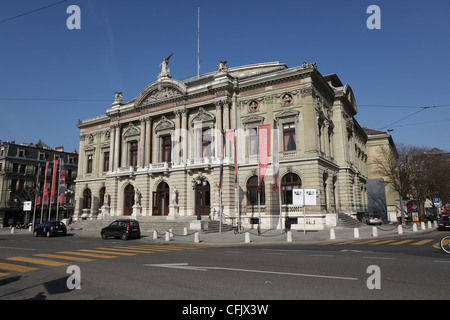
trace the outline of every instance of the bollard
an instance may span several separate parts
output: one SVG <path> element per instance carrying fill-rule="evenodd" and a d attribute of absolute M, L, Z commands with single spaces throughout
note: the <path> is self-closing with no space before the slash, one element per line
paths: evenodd
<path fill-rule="evenodd" d="M 157 239 L 158 238 L 158 234 L 156 229 L 154 229 L 153 234 L 153 239 Z"/>
<path fill-rule="evenodd" d="M 398 228 L 398 234 L 403 234 L 403 229 L 402 225 L 399 225 Z"/>
<path fill-rule="evenodd" d="M 33 231 L 32 230 L 32 226 L 30 225 L 28 229 L 29 232 Z"/>
<path fill-rule="evenodd" d="M 250 234 L 251 233 L 247 232 L 245 234 L 245 243 L 250 243 L 251 242 L 250 238 Z"/>
<path fill-rule="evenodd" d="M 372 229 L 372 236 L 374 237 L 378 237 L 378 231 L 377 227 L 373 226 Z"/>
<path fill-rule="evenodd" d="M 417 232 L 418 231 L 417 226 L 417 224 L 415 223 L 413 223 L 413 232 Z"/>
<path fill-rule="evenodd" d="M 358 228 L 354 228 L 354 238 L 359 238 L 359 229 Z"/>
<path fill-rule="evenodd" d="M 194 242 L 196 243 L 200 243 L 199 232 L 195 232 L 194 237 Z"/>
<path fill-rule="evenodd" d="M 15 232 L 15 227 L 11 227 L 11 234 L 14 234 Z"/>
<path fill-rule="evenodd" d="M 165 241 L 170 241 L 170 232 L 167 232 L 166 230 L 165 237 Z"/>
<path fill-rule="evenodd" d="M 183 235 L 186 236 L 188 235 L 187 227 L 184 227 L 183 231 Z"/>
<path fill-rule="evenodd" d="M 428 229 L 431 229 L 432 228 L 432 224 L 431 221 L 428 221 L 427 226 Z"/>
<path fill-rule="evenodd" d="M 434 221 L 433 222 L 433 226 L 434 228 L 438 228 L 438 224 L 436 220 Z"/>
<path fill-rule="evenodd" d="M 173 238 L 174 234 L 173 236 L 173 229 L 171 228 L 170 227 L 169 232 L 170 238 Z"/>
<path fill-rule="evenodd" d="M 288 231 L 287 234 L 287 242 L 292 242 L 293 240 L 292 236 L 292 232 L 290 231 Z"/>
<path fill-rule="evenodd" d="M 335 235 L 335 229 L 330 229 L 330 239 L 333 240 L 336 238 Z"/>
<path fill-rule="evenodd" d="M 425 226 L 425 222 L 422 221 L 421 224 L 421 230 L 425 230 L 426 229 Z"/>

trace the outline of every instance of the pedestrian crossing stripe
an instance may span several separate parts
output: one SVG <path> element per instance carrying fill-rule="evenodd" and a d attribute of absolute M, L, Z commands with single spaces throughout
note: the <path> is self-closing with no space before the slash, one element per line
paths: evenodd
<path fill-rule="evenodd" d="M 26 272 L 38 270 L 38 268 L 30 267 L 19 265 L 12 264 L 6 263 L 0 263 L 0 269 L 15 271 L 22 272 Z"/>
<path fill-rule="evenodd" d="M 74 257 L 61 255 L 51 254 L 36 254 L 33 256 L 38 256 L 40 257 L 57 259 L 70 261 L 87 262 L 94 261 L 94 259 L 91 259 L 79 257 Z"/>
<path fill-rule="evenodd" d="M 430 242 L 436 240 L 434 239 L 427 239 L 414 243 L 410 244 L 412 245 L 422 245 Z"/>
<path fill-rule="evenodd" d="M 118 256 L 110 255 L 98 254 L 83 252 L 65 251 L 57 252 L 57 253 L 71 255 L 84 256 L 91 257 L 104 258 L 106 259 L 115 258 Z"/>
<path fill-rule="evenodd" d="M 384 240 L 386 241 L 381 241 L 369 244 L 372 245 L 376 245 L 383 244 L 396 241 L 397 240 Z"/>
<path fill-rule="evenodd" d="M 390 245 L 399 245 L 414 241 L 413 239 L 408 239 L 406 240 L 400 241 L 393 243 L 388 244 Z"/>
<path fill-rule="evenodd" d="M 0 273 L 0 277 L 8 276 L 10 274 L 6 273 Z"/>
<path fill-rule="evenodd" d="M 63 262 L 59 262 L 57 261 L 40 259 L 27 257 L 10 257 L 12 258 L 7 258 L 7 260 L 11 260 L 15 261 L 24 262 L 35 264 L 50 266 L 58 266 L 67 265 L 67 263 Z"/>
<path fill-rule="evenodd" d="M 84 252 L 99 253 L 103 253 L 110 254 L 113 252 L 107 251 L 99 250 L 81 249 L 77 251 L 81 251 Z M 137 255 L 133 253 L 118 252 L 114 252 L 115 255 L 130 256 Z"/>
<path fill-rule="evenodd" d="M 110 248 L 100 247 L 102 248 L 97 248 L 95 249 L 108 251 L 108 252 L 113 254 L 117 252 L 134 253 L 152 253 L 151 251 L 145 250 L 127 249 L 122 248 L 118 247 Z"/>

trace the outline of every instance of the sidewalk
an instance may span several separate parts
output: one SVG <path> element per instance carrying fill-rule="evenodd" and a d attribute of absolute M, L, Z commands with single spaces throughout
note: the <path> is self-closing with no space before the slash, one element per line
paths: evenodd
<path fill-rule="evenodd" d="M 165 233 L 158 233 L 158 238 L 153 240 L 153 232 L 145 230 L 141 231 L 141 240 L 153 243 L 167 243 L 205 245 L 232 245 L 273 244 L 302 244 L 324 242 L 334 242 L 349 241 L 357 239 L 374 239 L 372 226 L 364 226 L 356 229 L 359 234 L 359 238 L 355 238 L 355 230 L 352 228 L 335 229 L 335 240 L 330 240 L 330 230 L 306 230 L 306 234 L 301 230 L 291 230 L 292 234 L 292 242 L 287 242 L 287 235 L 279 230 L 262 230 L 259 236 L 256 229 L 245 230 L 243 234 L 236 234 L 232 231 L 217 233 L 199 233 L 200 243 L 195 243 L 195 230 L 188 230 L 188 236 L 174 233 L 170 241 L 165 241 Z M 431 232 L 437 229 L 434 227 L 422 230 L 419 223 L 417 225 L 417 232 L 413 231 L 413 225 L 408 225 L 403 228 L 403 234 L 398 234 L 398 229 L 397 225 L 386 224 L 376 227 L 378 238 L 395 237 L 408 237 Z M 90 237 L 96 237 L 100 238 L 100 230 L 88 230 L 72 229 L 69 225 L 68 233 L 75 236 Z M 11 232 L 11 228 L 1 228 L 0 235 L 8 235 L 15 236 Z M 15 234 L 26 234 L 33 235 L 27 229 L 15 230 Z M 246 232 L 249 232 L 250 243 L 246 242 Z"/>

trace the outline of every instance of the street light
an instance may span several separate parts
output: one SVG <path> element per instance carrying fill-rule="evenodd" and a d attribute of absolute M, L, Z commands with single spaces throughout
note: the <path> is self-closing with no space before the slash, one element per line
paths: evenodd
<path fill-rule="evenodd" d="M 206 178 L 199 175 L 197 178 L 193 178 L 191 182 L 192 189 L 196 191 L 197 207 L 197 220 L 201 220 L 200 207 L 202 199 L 202 193 L 200 189 L 198 187 L 203 184 L 203 186 L 207 186 L 208 183 Z"/>

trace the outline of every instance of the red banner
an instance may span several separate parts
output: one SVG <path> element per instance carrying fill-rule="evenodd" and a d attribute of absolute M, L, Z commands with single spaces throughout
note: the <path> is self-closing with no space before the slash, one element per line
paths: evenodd
<path fill-rule="evenodd" d="M 258 190 L 260 190 L 262 185 L 263 179 L 267 170 L 268 165 L 269 161 L 270 137 L 270 123 L 265 125 L 258 125 L 258 143 L 259 165 L 259 175 Z"/>
<path fill-rule="evenodd" d="M 60 168 L 60 179 L 59 186 L 60 184 L 59 191 L 58 202 L 60 203 L 64 203 L 65 201 L 65 196 L 66 180 L 66 176 L 64 163 L 63 159 L 61 159 Z"/>
<path fill-rule="evenodd" d="M 54 162 L 52 180 L 51 198 L 51 202 L 53 205 L 56 201 L 56 177 L 58 169 L 58 160 L 55 160 Z"/>
<path fill-rule="evenodd" d="M 47 176 L 49 164 L 49 162 L 46 162 L 46 168 L 45 170 L 44 185 L 43 201 L 43 205 L 48 205 L 49 203 L 49 195 L 47 183 Z"/>
<path fill-rule="evenodd" d="M 38 171 L 36 175 L 35 194 L 35 205 L 39 205 L 41 204 L 40 187 L 39 174 L 40 176 L 40 168 L 39 166 L 37 171 Z"/>

